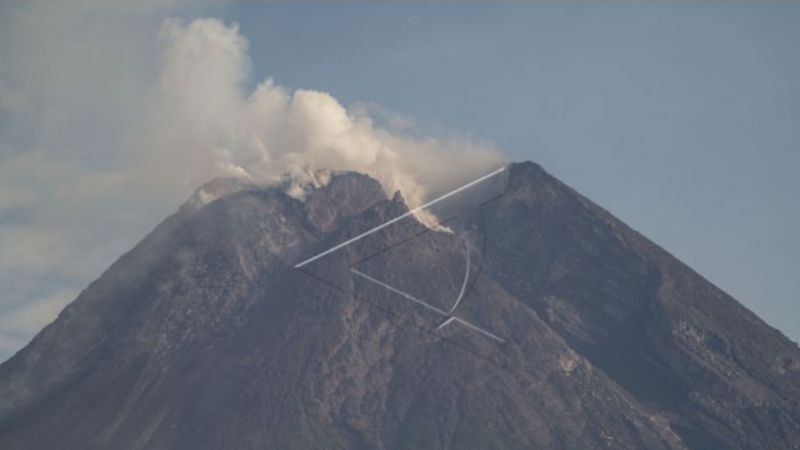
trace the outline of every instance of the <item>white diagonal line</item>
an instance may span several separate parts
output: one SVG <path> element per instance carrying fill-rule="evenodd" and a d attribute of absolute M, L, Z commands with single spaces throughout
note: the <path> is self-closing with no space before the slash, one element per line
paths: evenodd
<path fill-rule="evenodd" d="M 447 312 L 440 309 L 414 297 L 400 290 L 393 287 L 357 270 L 351 268 L 352 272 L 357 275 L 381 286 L 393 292 L 402 296 L 407 299 L 417 303 L 442 315 L 447 316 Z"/>
<path fill-rule="evenodd" d="M 447 320 L 437 327 L 438 331 L 453 321 L 460 323 L 491 338 L 505 344 L 505 340 L 492 333 L 477 326 L 467 321 L 454 316 L 451 316 L 446 312 L 396 288 L 359 271 L 355 269 L 351 268 L 351 272 L 388 290 L 429 309 L 437 313 L 445 316 L 449 316 Z"/>
<path fill-rule="evenodd" d="M 455 317 L 453 317 L 456 321 L 487 336 L 500 342 L 505 344 L 505 340 L 495 335 L 490 332 L 483 329 L 462 319 Z"/>
<path fill-rule="evenodd" d="M 293 267 L 299 268 L 318 259 L 344 247 L 405 218 L 437 203 L 466 189 L 506 170 L 505 166 L 494 171 L 428 202 L 401 215 L 350 239 L 299 263 Z"/>
<path fill-rule="evenodd" d="M 451 308 L 449 314 L 453 313 L 459 305 L 462 300 L 466 290 L 469 278 L 470 268 L 470 252 L 469 243 L 466 239 L 464 240 L 466 251 L 466 267 L 465 276 L 462 284 L 461 289 L 455 302 Z"/>
<path fill-rule="evenodd" d="M 437 331 L 442 329 L 455 320 L 455 319 L 456 318 L 451 316 L 437 327 L 436 329 Z"/>

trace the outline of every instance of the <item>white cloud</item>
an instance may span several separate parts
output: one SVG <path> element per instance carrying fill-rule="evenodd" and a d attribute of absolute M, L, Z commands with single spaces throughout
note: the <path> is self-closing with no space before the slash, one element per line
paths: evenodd
<path fill-rule="evenodd" d="M 270 79 L 252 85 L 248 43 L 237 27 L 214 19 L 163 19 L 176 7 L 112 7 L 94 2 L 35 3 L 0 5 L 0 136 L 0 317 L 53 318 L 64 301 L 65 286 L 84 286 L 189 195 L 199 185 L 218 175 L 237 175 L 268 184 L 288 172 L 302 182 L 316 169 L 357 170 L 375 176 L 390 194 L 400 189 L 409 203 L 421 203 L 427 194 L 481 173 L 501 160 L 491 145 L 456 136 L 422 137 L 414 134 L 411 120 L 392 116 L 374 105 L 347 107 L 326 92 L 282 87 Z M 20 320 L 12 335 L 10 318 L 0 321 L 0 360 L 4 357 L 2 346 L 12 346 L 32 336 L 46 320 Z"/>
<path fill-rule="evenodd" d="M 395 129 L 376 126 L 369 109 L 357 107 L 349 110 L 328 93 L 301 89 L 292 92 L 268 79 L 262 82 L 251 92 L 245 91 L 252 64 L 247 53 L 247 43 L 235 25 L 227 25 L 216 19 L 200 19 L 187 24 L 171 18 L 165 22 L 160 33 L 162 46 L 160 86 L 153 98 L 152 128 L 141 135 L 153 137 L 156 141 L 143 146 L 174 159 L 164 166 L 171 172 L 179 172 L 182 167 L 191 166 L 196 177 L 188 183 L 195 185 L 218 173 L 243 174 L 259 182 L 269 182 L 288 172 L 300 177 L 318 168 L 360 170 L 379 179 L 390 194 L 399 189 L 412 204 L 421 202 L 429 188 L 438 188 L 475 175 L 498 163 L 500 157 L 490 146 L 459 139 L 414 138 Z M 204 156 L 205 165 L 190 162 Z"/>

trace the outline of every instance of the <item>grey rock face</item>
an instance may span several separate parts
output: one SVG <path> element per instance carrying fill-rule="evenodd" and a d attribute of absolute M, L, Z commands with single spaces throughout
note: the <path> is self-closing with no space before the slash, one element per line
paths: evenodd
<path fill-rule="evenodd" d="M 5 449 L 492 449 L 524 448 L 591 449 L 759 449 L 800 448 L 800 352 L 796 345 L 673 257 L 531 163 L 511 164 L 502 193 L 467 211 L 454 202 L 446 208 L 457 216 L 447 230 L 431 230 L 410 217 L 296 270 L 295 263 L 408 211 L 401 197 L 387 198 L 376 181 L 357 173 L 340 174 L 301 201 L 276 190 L 216 180 L 225 192 L 188 203 L 95 281 L 24 349 L 0 367 L 0 448 Z M 455 321 L 438 330 L 457 298 L 461 299 L 453 315 L 503 340 L 497 340 Z M 355 270 L 425 303 L 428 308 L 357 274 Z"/>

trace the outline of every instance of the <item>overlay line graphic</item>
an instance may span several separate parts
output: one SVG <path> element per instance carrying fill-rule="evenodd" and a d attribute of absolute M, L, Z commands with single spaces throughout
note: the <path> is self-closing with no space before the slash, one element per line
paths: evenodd
<path fill-rule="evenodd" d="M 384 228 L 433 205 L 447 198 L 490 178 L 506 170 L 506 165 L 498 169 L 449 192 L 407 212 L 369 230 L 318 254 L 307 259 L 295 265 L 294 268 L 300 268 L 318 259 L 336 251 L 361 239 Z"/>
<path fill-rule="evenodd" d="M 361 272 L 355 269 L 351 268 L 351 272 L 358 276 L 363 278 L 399 295 L 448 318 L 436 329 L 440 330 L 450 323 L 454 321 L 462 324 L 489 337 L 502 343 L 505 343 L 505 340 L 484 329 L 465 320 L 451 315 L 457 303 L 450 312 L 446 312 L 405 292 Z"/>

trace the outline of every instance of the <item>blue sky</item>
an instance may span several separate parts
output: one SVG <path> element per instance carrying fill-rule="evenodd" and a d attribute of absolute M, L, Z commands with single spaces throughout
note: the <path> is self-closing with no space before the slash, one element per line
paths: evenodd
<path fill-rule="evenodd" d="M 210 108 L 203 121 L 226 121 L 227 115 L 210 113 L 214 108 L 248 117 L 251 94 L 264 79 L 272 78 L 276 86 L 266 89 L 286 111 L 299 104 L 323 106 L 334 115 L 368 106 L 415 125 L 409 134 L 440 137 L 439 160 L 463 144 L 478 153 L 495 146 L 512 160 L 532 160 L 658 243 L 795 340 L 800 339 L 800 252 L 798 195 L 800 187 L 800 2 L 584 2 L 488 3 L 410 2 L 342 3 L 250 2 L 196 5 L 178 0 L 166 8 L 132 1 L 109 6 L 92 2 L 10 2 L 0 5 L 0 159 L 0 361 L 11 355 L 118 256 L 131 247 L 217 170 L 203 161 L 241 162 L 250 154 L 235 148 L 241 142 L 188 140 L 153 124 L 160 121 L 176 129 L 194 130 L 197 122 L 181 121 L 181 114 Z M 153 96 L 191 93 L 202 101 L 185 110 L 153 100 Z M 204 47 L 186 63 L 180 53 L 198 42 L 215 44 L 204 63 Z M 360 127 L 358 139 L 377 139 L 375 129 Z M 411 147 L 420 142 L 403 138 L 392 143 Z M 207 17 L 221 19 L 192 26 L 194 19 Z M 179 83 L 191 77 L 193 92 Z M 299 96 L 294 89 L 321 91 Z"/>

